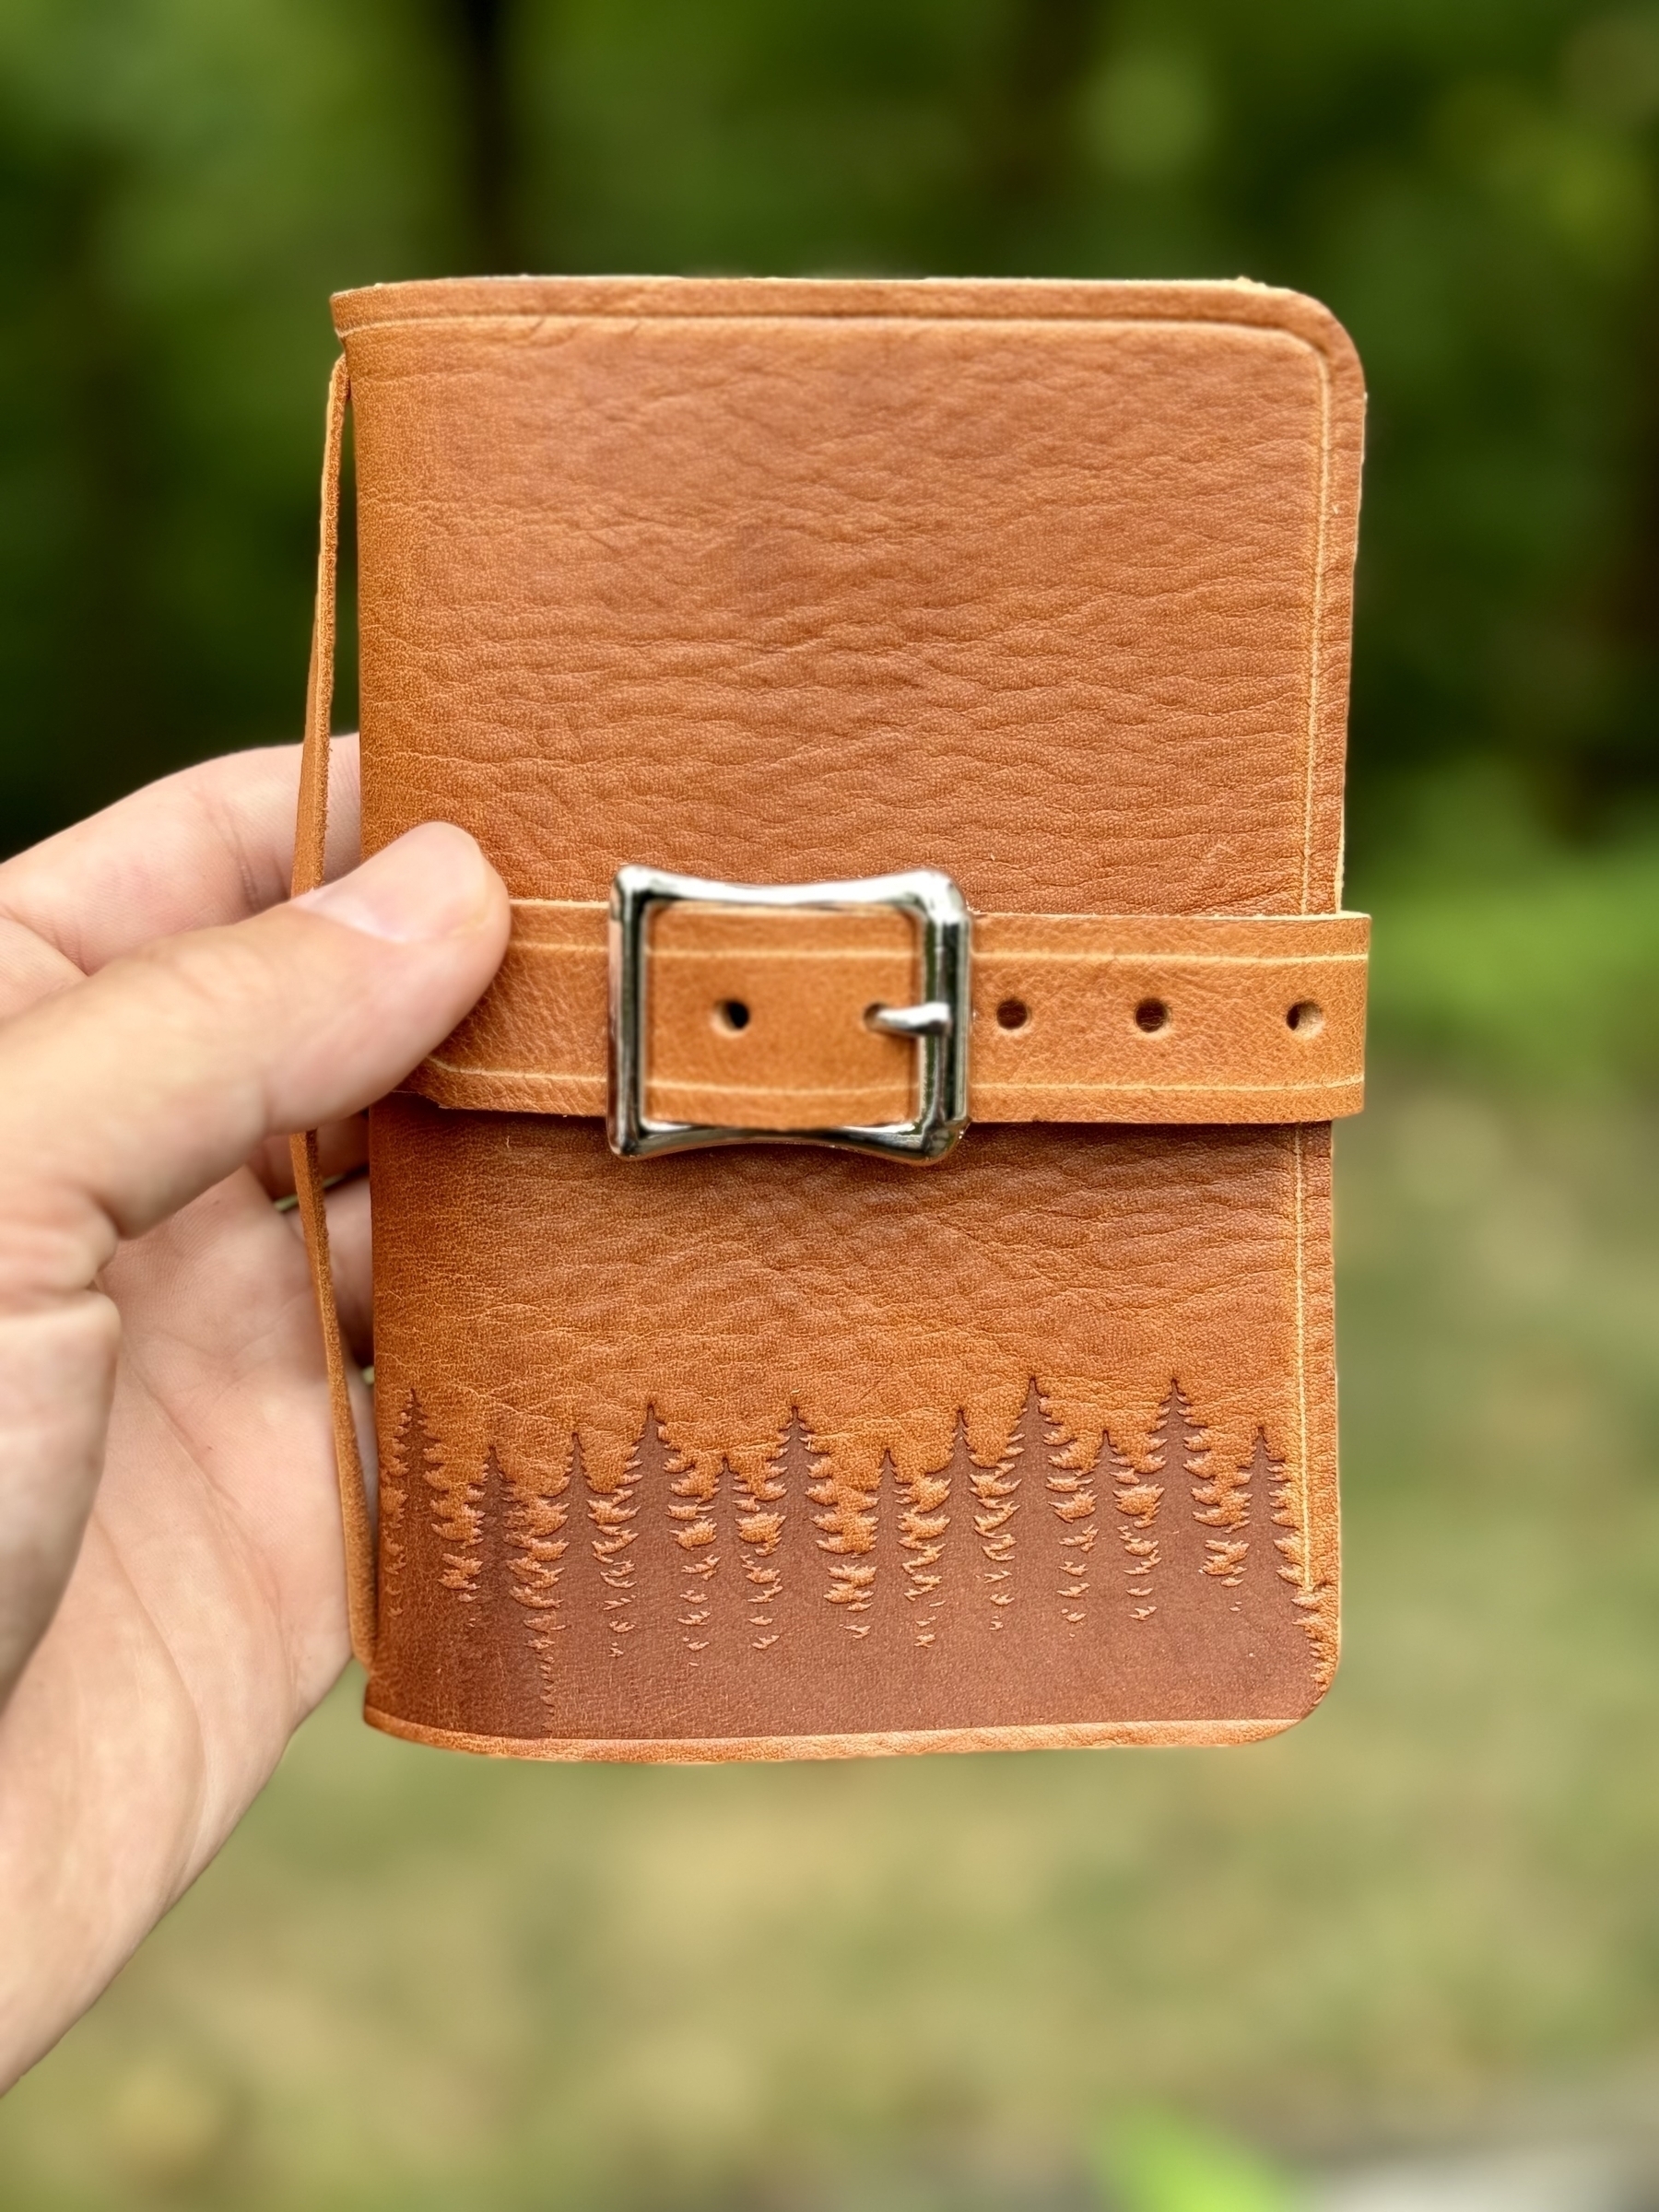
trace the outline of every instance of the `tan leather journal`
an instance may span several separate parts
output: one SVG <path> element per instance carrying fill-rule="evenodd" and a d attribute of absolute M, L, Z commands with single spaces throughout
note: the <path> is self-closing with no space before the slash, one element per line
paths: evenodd
<path fill-rule="evenodd" d="M 327 1297 L 356 1638 L 375 1725 L 421 1741 L 519 1756 L 693 1759 L 1257 1738 L 1305 1714 L 1331 1679 L 1338 1641 L 1329 1124 L 1359 1108 L 1367 923 L 1340 910 L 1341 793 L 1363 386 L 1349 341 L 1316 303 L 1257 285 L 516 279 L 400 285 L 341 295 L 297 888 L 322 873 L 339 449 L 348 389 L 357 446 L 364 849 L 437 816 L 476 835 L 513 899 L 512 947 L 477 1011 L 371 1117 L 379 1524 L 371 1525 Z M 316 1147 L 300 1140 L 300 1194 L 320 1282 L 328 1280 Z"/>

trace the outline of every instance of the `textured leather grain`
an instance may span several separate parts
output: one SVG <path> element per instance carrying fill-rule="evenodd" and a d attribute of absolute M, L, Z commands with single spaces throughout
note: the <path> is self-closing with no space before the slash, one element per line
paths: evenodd
<path fill-rule="evenodd" d="M 1327 1123 L 1357 1082 L 1362 939 L 1337 912 L 1343 731 L 1362 394 L 1352 347 L 1317 305 L 1256 287 L 512 280 L 383 288 L 335 302 L 356 407 L 365 847 L 437 815 L 474 831 L 519 901 L 515 949 L 495 997 L 371 1123 L 381 1504 L 370 1718 L 401 1735 L 535 1756 L 733 1757 L 1006 1743 L 1237 1740 L 1287 1724 L 1318 1699 L 1335 1663 L 1337 1566 Z M 592 915 L 626 861 L 737 882 L 801 882 L 941 867 L 982 917 L 974 1126 L 937 1168 L 769 1145 L 635 1163 L 612 1159 L 597 1120 Z M 781 1087 L 903 1097 L 907 1050 L 856 1027 L 865 973 L 910 958 L 880 919 L 769 963 L 708 913 L 663 942 L 655 1106 Z M 709 1006 L 774 991 L 783 1056 L 737 1077 Z M 1254 1081 L 1283 1099 L 1267 1123 L 1241 1103 Z M 431 1098 L 453 1080 L 547 1088 Z M 1148 996 L 1171 1012 L 1156 1033 L 1134 1019 Z"/>

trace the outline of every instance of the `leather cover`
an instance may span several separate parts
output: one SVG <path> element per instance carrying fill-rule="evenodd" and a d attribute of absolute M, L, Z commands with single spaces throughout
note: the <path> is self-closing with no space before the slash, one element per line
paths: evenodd
<path fill-rule="evenodd" d="M 732 1758 L 1007 1745 L 1237 1741 L 1274 1732 L 1311 1709 L 1335 1666 L 1337 1552 L 1328 1121 L 1357 1104 L 1363 930 L 1337 914 L 1347 665 L 1363 391 L 1349 342 L 1317 304 L 1258 286 L 519 279 L 384 287 L 336 300 L 356 417 L 365 849 L 437 816 L 476 834 L 518 901 L 513 956 L 481 1012 L 371 1119 L 380 1488 L 371 1721 L 419 1740 L 535 1757 Z M 769 1143 L 638 1162 L 611 1157 L 601 1121 L 597 909 L 626 862 L 740 882 L 801 882 L 942 867 L 980 915 L 975 1126 L 935 1168 Z M 719 914 L 665 944 L 660 1081 L 677 1102 L 789 1081 L 794 1053 L 732 1076 L 700 1009 L 729 994 L 704 961 L 755 949 Z M 903 1100 L 910 1047 L 884 1039 L 823 1008 L 795 968 L 800 1080 Z M 907 968 L 881 916 L 828 950 Z M 523 966 L 537 943 L 568 959 L 549 996 Z M 1030 955 L 1087 954 L 1053 989 Z M 1280 1086 L 1272 1109 L 1226 1102 L 1253 1083 Z M 667 986 L 672 951 L 690 961 L 680 1016 Z M 1277 948 L 1331 969 L 1266 973 Z M 1204 967 L 1230 943 L 1243 981 Z M 847 1049 L 806 1050 L 824 1020 Z"/>

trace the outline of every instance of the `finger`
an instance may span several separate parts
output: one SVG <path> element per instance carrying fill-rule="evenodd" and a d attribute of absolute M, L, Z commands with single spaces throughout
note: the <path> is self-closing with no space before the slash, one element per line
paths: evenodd
<path fill-rule="evenodd" d="M 48 941 L 22 924 L 0 914 L 0 1019 L 5 1019 L 83 980 L 83 971 Z"/>
<path fill-rule="evenodd" d="M 87 1283 L 122 1236 L 136 1236 L 243 1161 L 262 1137 L 344 1117 L 382 1094 L 455 1025 L 493 974 L 505 945 L 509 915 L 505 889 L 469 836 L 445 824 L 414 830 L 349 877 L 236 927 L 198 932 L 152 945 L 23 1017 L 0 1035 L 0 1307 L 22 1258 L 36 1259 L 19 1225 L 43 1223 L 64 1231 L 52 1263 L 65 1283 Z"/>
<path fill-rule="evenodd" d="M 286 899 L 291 872 L 300 747 L 289 745 L 224 756 L 162 779 L 0 865 L 0 1013 L 33 1000 L 7 988 L 14 958 L 24 957 L 16 934 L 26 931 L 63 961 L 54 988 L 158 937 L 241 921 Z M 358 745 L 354 736 L 333 742 L 330 765 L 329 873 L 337 874 L 356 861 L 359 837 Z M 29 980 L 50 963 L 31 952 L 24 962 Z"/>
<path fill-rule="evenodd" d="M 359 1115 L 324 1124 L 318 1133 L 322 1172 L 326 1182 L 355 1173 L 368 1163 L 368 1124 L 366 1116 Z M 264 1139 L 253 1150 L 247 1164 L 273 1201 L 293 1196 L 295 1189 L 291 1147 L 286 1136 L 275 1135 Z"/>
<path fill-rule="evenodd" d="M 135 1237 L 231 1172 L 264 1137 L 348 1115 L 388 1088 L 453 1027 L 499 965 L 509 925 L 505 890 L 469 837 L 443 824 L 409 832 L 350 877 L 240 925 L 165 940 L 45 1003 L 0 1031 L 0 1656 L 1 1697 L 50 1618 L 72 1561 L 99 1472 L 115 1351 L 115 1311 L 91 1286 L 123 1238 Z"/>

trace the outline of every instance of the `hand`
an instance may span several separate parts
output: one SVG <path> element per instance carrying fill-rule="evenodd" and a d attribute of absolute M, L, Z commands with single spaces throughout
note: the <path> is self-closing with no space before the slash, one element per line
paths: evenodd
<path fill-rule="evenodd" d="M 51 2046 L 217 1851 L 346 1658 L 344 1571 L 323 1351 L 296 1216 L 273 1203 L 290 1185 L 284 1134 L 322 1124 L 332 1172 L 361 1164 L 362 1124 L 344 1124 L 440 1042 L 491 979 L 508 936 L 507 894 L 469 837 L 428 824 L 322 890 L 284 905 L 299 771 L 296 748 L 233 756 L 166 781 L 0 867 L 0 2088 Z M 330 1217 L 342 1313 L 357 1356 L 368 1353 L 368 1194 L 360 1180 L 331 1194 Z M 337 745 L 330 862 L 343 866 L 357 842 L 355 748 Z"/>

